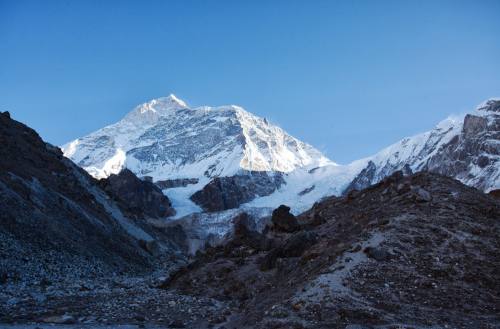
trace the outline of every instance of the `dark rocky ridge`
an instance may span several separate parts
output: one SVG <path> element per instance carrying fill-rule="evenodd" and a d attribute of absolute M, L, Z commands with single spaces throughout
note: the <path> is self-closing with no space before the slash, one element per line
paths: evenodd
<path fill-rule="evenodd" d="M 118 204 L 120 208 L 128 217 L 137 218 L 145 217 L 158 218 L 162 218 L 175 215 L 175 210 L 172 208 L 170 200 L 162 192 L 160 188 L 151 182 L 140 179 L 128 169 L 124 169 L 118 174 L 111 174 L 108 178 L 99 180 L 99 184 Z"/>
<path fill-rule="evenodd" d="M 245 230 L 245 218 L 238 220 L 235 238 L 225 246 L 210 248 L 193 263 L 172 277 L 165 287 L 190 294 L 229 301 L 240 310 L 223 325 L 227 328 L 344 328 L 348 325 L 371 326 L 380 325 L 386 327 L 399 324 L 461 328 L 497 328 L 500 324 L 500 292 L 496 284 L 500 281 L 500 202 L 492 197 L 452 179 L 432 173 L 423 172 L 408 176 L 399 172 L 364 191 L 352 191 L 347 197 L 330 197 L 318 203 L 311 209 L 298 217 L 299 229 L 289 233 L 270 229 L 261 234 L 251 230 L 251 222 Z"/>
<path fill-rule="evenodd" d="M 60 149 L 44 142 L 35 131 L 12 119 L 8 113 L 0 113 L 0 241 L 0 327 L 5 328 L 12 324 L 38 323 L 35 327 L 57 324 L 74 325 L 78 327 L 96 324 L 141 323 L 147 318 L 164 324 L 206 321 L 214 311 L 223 308 L 211 300 L 194 298 L 156 289 L 169 272 L 187 260 L 182 251 L 188 249 L 188 237 L 182 226 L 168 224 L 135 211 L 140 219 L 134 220 L 121 214 L 119 203 L 110 198 L 95 179 L 62 155 Z M 142 200 L 153 201 L 158 190 L 125 172 L 126 185 L 131 184 L 138 195 L 125 195 L 141 206 L 151 206 L 155 213 L 162 207 L 154 204 L 141 204 Z M 106 185 L 118 183 L 111 188 L 122 187 L 123 175 L 117 175 L 118 182 L 100 182 Z M 196 315 L 188 317 L 182 303 L 188 303 Z M 165 205 L 165 199 L 155 199 Z"/>
<path fill-rule="evenodd" d="M 73 277 L 92 277 L 114 273 L 132 273 L 150 271 L 154 265 L 154 257 L 148 247 L 153 247 L 155 237 L 162 237 L 168 235 L 145 223 L 140 226 L 120 214 L 116 203 L 106 199 L 106 193 L 99 188 L 97 181 L 62 155 L 60 149 L 44 142 L 35 131 L 20 123 L 11 119 L 8 113 L 0 113 L 0 206 L 0 275 L 5 276 L 7 281 L 32 282 L 43 280 L 67 279 Z M 176 249 L 175 244 L 165 241 L 163 251 L 169 252 L 166 248 Z"/>
<path fill-rule="evenodd" d="M 242 204 L 250 201 L 259 196 L 266 196 L 271 194 L 282 185 L 284 181 L 281 173 L 273 173 L 252 171 L 229 177 L 217 177 L 210 181 L 202 190 L 198 191 L 191 196 L 192 200 L 206 211 L 211 212 L 237 208 Z"/>

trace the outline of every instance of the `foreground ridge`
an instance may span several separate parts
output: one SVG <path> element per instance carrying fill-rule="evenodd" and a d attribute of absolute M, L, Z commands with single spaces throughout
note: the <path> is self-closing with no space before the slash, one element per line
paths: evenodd
<path fill-rule="evenodd" d="M 238 311 L 224 325 L 228 328 L 344 328 L 349 325 L 392 327 L 390 325 L 403 324 L 424 327 L 447 325 L 462 328 L 478 327 L 495 328 L 500 323 L 499 310 L 500 294 L 496 286 L 499 279 L 500 203 L 495 199 L 457 181 L 440 175 L 424 172 L 405 177 L 400 172 L 365 190 L 353 192 L 342 198 L 332 197 L 318 203 L 311 209 L 296 218 L 287 214 L 287 206 L 274 212 L 270 228 L 261 233 L 252 231 L 252 225 L 244 215 L 236 220 L 235 236 L 227 245 L 209 249 L 187 268 L 174 275 L 166 287 L 188 293 L 235 301 Z"/>

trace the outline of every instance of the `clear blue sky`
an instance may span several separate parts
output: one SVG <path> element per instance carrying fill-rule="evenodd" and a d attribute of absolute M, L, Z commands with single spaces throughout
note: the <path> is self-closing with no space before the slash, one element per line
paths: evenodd
<path fill-rule="evenodd" d="M 149 99 L 173 93 L 194 106 L 203 105 L 237 104 L 280 125 L 293 135 L 316 146 L 337 162 L 344 163 L 371 154 L 403 137 L 427 130 L 450 114 L 469 111 L 486 98 L 500 95 L 500 1 L 284 1 L 44 1 L 0 0 L 0 110 L 9 110 L 15 118 L 35 128 L 45 140 L 55 144 L 61 144 L 116 121 L 136 105 Z"/>

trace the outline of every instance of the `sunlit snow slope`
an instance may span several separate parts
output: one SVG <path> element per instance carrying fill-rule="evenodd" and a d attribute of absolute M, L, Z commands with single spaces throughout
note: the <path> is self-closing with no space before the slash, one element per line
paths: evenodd
<path fill-rule="evenodd" d="M 154 181 L 177 179 L 197 179 L 199 183 L 166 190 L 174 205 L 190 211 L 200 210 L 188 199 L 190 195 L 208 183 L 212 178 L 230 176 L 246 171 L 291 172 L 299 168 L 323 166 L 327 164 L 335 165 L 313 147 L 294 138 L 278 127 L 271 124 L 265 119 L 253 115 L 242 108 L 234 105 L 217 107 L 204 106 L 192 109 L 184 102 L 173 95 L 166 97 L 155 99 L 138 106 L 118 122 L 62 146 L 64 154 L 97 178 L 106 177 L 126 167 L 140 176 L 151 176 Z"/>
<path fill-rule="evenodd" d="M 229 177 L 254 171 L 281 172 L 284 183 L 268 196 L 257 196 L 243 207 L 274 208 L 280 204 L 289 204 L 296 213 L 305 210 L 322 197 L 341 194 L 352 189 L 361 189 L 377 182 L 397 170 L 411 172 L 429 170 L 456 178 L 467 184 L 486 191 L 500 188 L 500 100 L 491 99 L 469 114 L 444 120 L 430 131 L 404 139 L 371 156 L 346 165 L 338 165 L 328 159 L 313 147 L 294 138 L 279 128 L 237 106 L 205 107 L 189 108 L 186 103 L 172 95 L 139 105 L 119 122 L 62 146 L 64 154 L 97 178 L 105 177 L 126 167 L 140 176 L 151 176 L 154 181 L 173 180 L 192 180 L 185 184 L 163 190 L 169 197 L 180 216 L 202 210 L 189 199 L 193 193 L 200 190 L 216 177 Z"/>

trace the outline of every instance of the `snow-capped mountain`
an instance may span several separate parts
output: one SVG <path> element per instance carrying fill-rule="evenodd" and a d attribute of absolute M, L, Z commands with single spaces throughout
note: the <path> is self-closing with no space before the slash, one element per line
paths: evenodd
<path fill-rule="evenodd" d="M 438 124 L 431 130 L 402 140 L 369 157 L 355 161 L 347 165 L 328 164 L 314 168 L 298 168 L 284 176 L 285 185 L 270 194 L 253 199 L 245 206 L 258 207 L 275 207 L 280 204 L 290 205 L 295 213 L 304 211 L 323 197 L 333 195 L 340 195 L 354 189 L 360 190 L 378 182 L 398 170 L 408 173 L 422 171 L 431 171 L 455 178 L 466 184 L 487 192 L 500 188 L 500 99 L 491 99 L 480 105 L 475 111 L 466 115 L 449 117 Z"/>
<path fill-rule="evenodd" d="M 272 209 L 281 204 L 289 204 L 295 213 L 307 210 L 311 205 L 325 196 L 342 194 L 353 189 L 361 189 L 377 182 L 396 171 L 414 172 L 425 170 L 436 172 L 456 178 L 464 183 L 486 191 L 500 188 L 500 100 L 489 100 L 469 115 L 447 118 L 430 131 L 404 139 L 371 156 L 346 165 L 339 165 L 329 160 L 313 147 L 296 139 L 277 127 L 237 106 L 201 107 L 192 109 L 184 102 L 171 95 L 141 104 L 118 122 L 63 146 L 64 154 L 97 178 L 106 177 L 126 167 L 139 176 L 150 176 L 171 200 L 179 217 L 195 212 L 234 209 Z"/>
<path fill-rule="evenodd" d="M 400 170 L 409 172 L 426 171 L 435 172 L 455 178 L 466 184 L 487 192 L 491 190 L 500 188 L 500 99 L 490 99 L 479 106 L 474 112 L 458 117 L 451 117 L 443 121 L 430 131 L 407 138 L 384 149 L 375 155 L 359 161 L 367 162 L 365 166 L 353 181 L 347 189 L 362 189 L 381 180 L 395 171 Z"/>
<path fill-rule="evenodd" d="M 173 200 L 175 207 L 187 207 L 186 211 L 200 210 L 188 199 L 192 194 L 202 188 L 216 177 L 230 177 L 236 175 L 246 175 L 250 172 L 288 173 L 300 168 L 321 166 L 333 163 L 313 147 L 292 137 L 280 128 L 234 105 L 215 107 L 204 106 L 192 109 L 184 102 L 173 95 L 166 97 L 155 99 L 138 106 L 118 122 L 62 146 L 64 154 L 97 178 L 104 178 L 126 167 L 139 176 L 150 176 L 156 182 L 160 182 L 170 187 L 166 192 Z"/>

